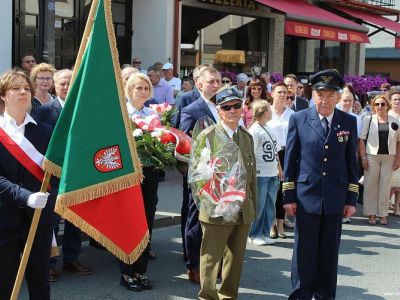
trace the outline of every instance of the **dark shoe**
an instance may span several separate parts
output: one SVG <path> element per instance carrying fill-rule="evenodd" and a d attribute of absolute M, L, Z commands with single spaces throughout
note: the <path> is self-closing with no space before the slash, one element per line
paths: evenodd
<path fill-rule="evenodd" d="M 58 274 L 54 267 L 51 267 L 49 270 L 49 281 L 52 282 L 56 282 L 58 279 Z"/>
<path fill-rule="evenodd" d="M 152 288 L 152 283 L 148 278 L 148 277 L 143 275 L 137 274 L 135 277 L 139 283 L 142 289 L 145 290 L 151 290 Z"/>
<path fill-rule="evenodd" d="M 75 274 L 82 275 L 91 275 L 93 272 L 88 268 L 76 260 L 72 261 L 72 262 L 64 264 L 63 269 L 63 270 L 71 272 Z"/>
<path fill-rule="evenodd" d="M 149 253 L 149 259 L 154 260 L 156 259 L 156 255 L 154 251 L 152 250 L 150 250 Z"/>
<path fill-rule="evenodd" d="M 140 283 L 137 278 L 128 277 L 127 281 L 122 274 L 121 276 L 120 283 L 121 287 L 122 286 L 129 290 L 139 292 L 143 290 L 143 289 Z"/>
<path fill-rule="evenodd" d="M 189 280 L 193 282 L 194 283 L 199 284 L 200 282 L 200 276 L 198 271 L 194 269 L 189 269 L 187 272 L 187 273 Z"/>

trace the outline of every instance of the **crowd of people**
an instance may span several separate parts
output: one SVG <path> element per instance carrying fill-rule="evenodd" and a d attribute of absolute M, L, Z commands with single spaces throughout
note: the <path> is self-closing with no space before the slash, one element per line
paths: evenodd
<path fill-rule="evenodd" d="M 369 224 L 387 225 L 389 210 L 400 217 L 400 130 L 400 90 L 387 84 L 381 86 L 379 91 L 373 92 L 366 103 L 360 103 L 360 95 L 356 95 L 351 84 L 345 82 L 336 70 L 321 71 L 310 78 L 310 83 L 300 82 L 295 74 L 286 74 L 282 81 L 272 82 L 268 71 L 259 75 L 240 73 L 234 79 L 231 72 L 220 71 L 207 64 L 197 66 L 190 76 L 181 79 L 174 75 L 174 64 L 156 62 L 146 70 L 142 68 L 140 58 L 134 58 L 131 64 L 122 66 L 121 70 L 129 116 L 144 117 L 155 113 L 148 105 L 167 103 L 177 108 L 171 124 L 191 136 L 197 123 L 202 121 L 209 125 L 201 134 L 208 138 L 221 129 L 240 149 L 246 171 L 246 197 L 236 222 L 225 222 L 220 218 L 212 218 L 198 204 L 189 186 L 187 169 L 182 169 L 182 186 L 181 229 L 183 252 L 189 280 L 200 285 L 199 299 L 237 299 L 244 254 L 247 242 L 257 246 L 271 245 L 287 237 L 285 229 L 295 229 L 295 241 L 292 264 L 292 284 L 294 290 L 289 299 L 309 299 L 319 296 L 323 299 L 335 298 L 338 252 L 342 223 L 351 223 L 350 217 L 354 214 L 356 200 L 363 205 L 363 212 Z M 45 208 L 47 212 L 42 218 L 26 274 L 31 299 L 49 299 L 50 291 L 49 281 L 57 281 L 60 274 L 56 269 L 56 258 L 50 258 L 51 231 L 57 235 L 60 219 L 53 211 L 57 188 L 56 180 L 50 194 L 39 193 L 40 183 L 12 156 L 4 145 L 0 142 L 0 260 L 5 269 L 0 274 L 0 299 L 9 299 L 34 208 Z M 8 134 L 22 134 L 30 146 L 43 155 L 66 100 L 72 74 L 70 69 L 56 70 L 52 65 L 45 63 L 37 64 L 33 55 L 25 55 L 20 67 L 3 73 L 0 78 L 0 129 Z M 129 290 L 140 291 L 153 288 L 152 281 L 145 275 L 149 259 L 156 259 L 156 251 L 150 244 L 134 264 L 119 263 L 121 273 L 120 284 Z M 93 271 L 78 261 L 81 244 L 81 231 L 65 220 L 62 250 L 64 270 L 80 275 L 90 275 Z M 147 222 L 151 234 L 158 198 L 158 182 L 164 180 L 165 172 L 142 161 L 144 178 L 142 188 Z M 216 289 L 217 277 L 221 277 L 221 287 Z M 94 246 L 101 247 L 94 241 L 90 241 Z M 333 261 L 328 267 L 325 261 Z"/>

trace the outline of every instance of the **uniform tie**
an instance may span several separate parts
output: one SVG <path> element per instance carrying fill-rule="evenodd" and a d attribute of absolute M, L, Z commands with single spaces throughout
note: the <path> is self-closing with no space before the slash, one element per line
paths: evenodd
<path fill-rule="evenodd" d="M 322 118 L 324 126 L 325 132 L 325 137 L 327 137 L 329 133 L 330 128 L 329 127 L 329 123 L 327 119 L 328 118 L 323 117 L 325 118 Z"/>

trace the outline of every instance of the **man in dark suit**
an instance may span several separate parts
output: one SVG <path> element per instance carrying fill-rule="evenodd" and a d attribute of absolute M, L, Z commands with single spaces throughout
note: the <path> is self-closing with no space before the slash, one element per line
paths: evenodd
<path fill-rule="evenodd" d="M 357 126 L 355 118 L 335 108 L 340 98 L 339 91 L 344 85 L 344 81 L 336 70 L 324 70 L 311 77 L 315 106 L 292 115 L 289 124 L 286 151 L 283 189 L 284 193 L 284 207 L 289 216 L 296 216 L 295 237 L 292 264 L 292 283 L 294 290 L 288 299 L 334 299 L 336 292 L 338 256 L 342 225 L 342 217 L 349 217 L 355 213 L 356 200 L 358 195 L 357 153 Z"/>
<path fill-rule="evenodd" d="M 35 209 L 43 209 L 41 215 L 26 270 L 25 275 L 29 292 L 29 298 L 33 300 L 50 300 L 50 290 L 48 278 L 48 268 L 52 238 L 52 231 L 54 216 L 55 194 L 51 194 L 39 192 L 41 187 L 41 180 L 37 178 L 35 169 L 43 158 L 51 137 L 51 128 L 45 124 L 36 121 L 26 112 L 34 92 L 34 87 L 27 74 L 22 71 L 12 70 L 4 73 L 0 78 L 0 98 L 5 104 L 4 116 L 0 117 L 0 247 L 0 300 L 10 299 L 11 294 L 16 277 L 22 254 L 25 245 Z"/>
<path fill-rule="evenodd" d="M 300 111 L 309 107 L 309 104 L 306 98 L 297 95 L 297 76 L 293 74 L 286 74 L 284 78 L 284 82 L 287 86 L 288 90 L 288 96 L 293 98 L 292 102 L 293 101 L 292 105 L 290 106 L 295 112 Z"/>
<path fill-rule="evenodd" d="M 47 124 L 53 128 L 55 127 L 65 102 L 72 74 L 72 71 L 68 69 L 64 69 L 55 73 L 54 78 L 54 84 L 57 97 L 56 99 L 39 107 L 34 118 L 37 120 Z M 62 247 L 63 257 L 63 269 L 76 274 L 84 275 L 88 275 L 92 274 L 92 271 L 80 263 L 77 259 L 80 253 L 81 241 L 80 233 L 81 234 L 80 229 L 76 227 L 68 221 L 65 221 L 63 243 Z M 50 281 L 56 281 L 58 278 L 58 274 L 55 270 L 56 258 L 51 258 L 51 266 L 49 272 Z M 58 225 L 55 229 L 56 233 L 58 233 Z"/>
<path fill-rule="evenodd" d="M 216 93 L 221 86 L 221 74 L 214 67 L 205 67 L 200 72 L 197 84 L 201 96 L 195 101 L 183 109 L 181 115 L 180 129 L 190 135 L 197 121 L 204 118 L 208 118 L 216 123 L 219 119 L 218 113 L 215 104 L 210 100 Z M 189 193 L 187 209 L 187 219 L 185 225 L 185 242 L 187 261 L 188 275 L 190 280 L 196 283 L 200 282 L 199 272 L 200 256 L 200 249 L 202 234 L 201 227 L 198 218 L 199 213 L 190 191 L 188 189 L 187 193 Z M 187 178 L 184 178 L 184 185 L 187 189 Z"/>
<path fill-rule="evenodd" d="M 183 109 L 184 108 L 200 98 L 200 94 L 198 86 L 198 81 L 200 72 L 205 68 L 211 66 L 208 64 L 201 64 L 194 69 L 193 72 L 194 87 L 193 90 L 186 92 L 179 96 L 180 98 L 176 108 L 177 108 L 177 112 L 175 116 L 174 115 L 174 119 L 173 123 L 174 127 L 179 128 L 180 126 L 181 117 L 181 113 Z"/>

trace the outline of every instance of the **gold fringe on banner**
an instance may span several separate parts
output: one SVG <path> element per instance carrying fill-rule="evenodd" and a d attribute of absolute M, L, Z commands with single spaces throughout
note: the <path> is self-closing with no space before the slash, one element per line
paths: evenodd
<path fill-rule="evenodd" d="M 123 87 L 122 80 L 122 75 L 121 70 L 119 64 L 119 56 L 118 51 L 116 45 L 115 33 L 113 24 L 112 19 L 111 4 L 111 0 L 105 0 L 104 3 L 105 14 L 107 30 L 108 37 L 113 64 L 117 87 L 118 88 L 119 100 L 122 113 L 123 120 L 125 125 L 125 129 L 135 170 L 135 171 L 142 180 L 142 170 L 141 165 L 136 149 L 136 143 L 131 131 L 130 121 L 128 115 L 126 104 L 126 100 Z"/>
<path fill-rule="evenodd" d="M 102 245 L 114 255 L 124 262 L 128 264 L 134 263 L 140 256 L 146 248 L 150 240 L 150 236 L 148 230 L 146 232 L 139 244 L 135 248 L 132 252 L 128 254 L 124 252 L 115 244 L 103 234 L 94 227 L 75 214 L 75 213 L 66 207 L 56 207 L 55 211 L 65 218 L 70 222 L 83 231 Z"/>
<path fill-rule="evenodd" d="M 61 194 L 57 196 L 56 206 L 68 206 L 80 204 L 85 202 L 118 192 L 124 189 L 126 189 L 140 184 L 141 176 L 139 179 L 137 174 L 129 174 L 108 181 L 96 184 L 69 192 Z"/>
<path fill-rule="evenodd" d="M 51 248 L 50 257 L 55 257 L 60 256 L 60 254 L 58 246 L 52 246 Z"/>
<path fill-rule="evenodd" d="M 61 167 L 52 162 L 46 158 L 44 158 L 42 165 L 43 170 L 58 178 L 62 177 L 61 176 L 62 171 Z"/>

